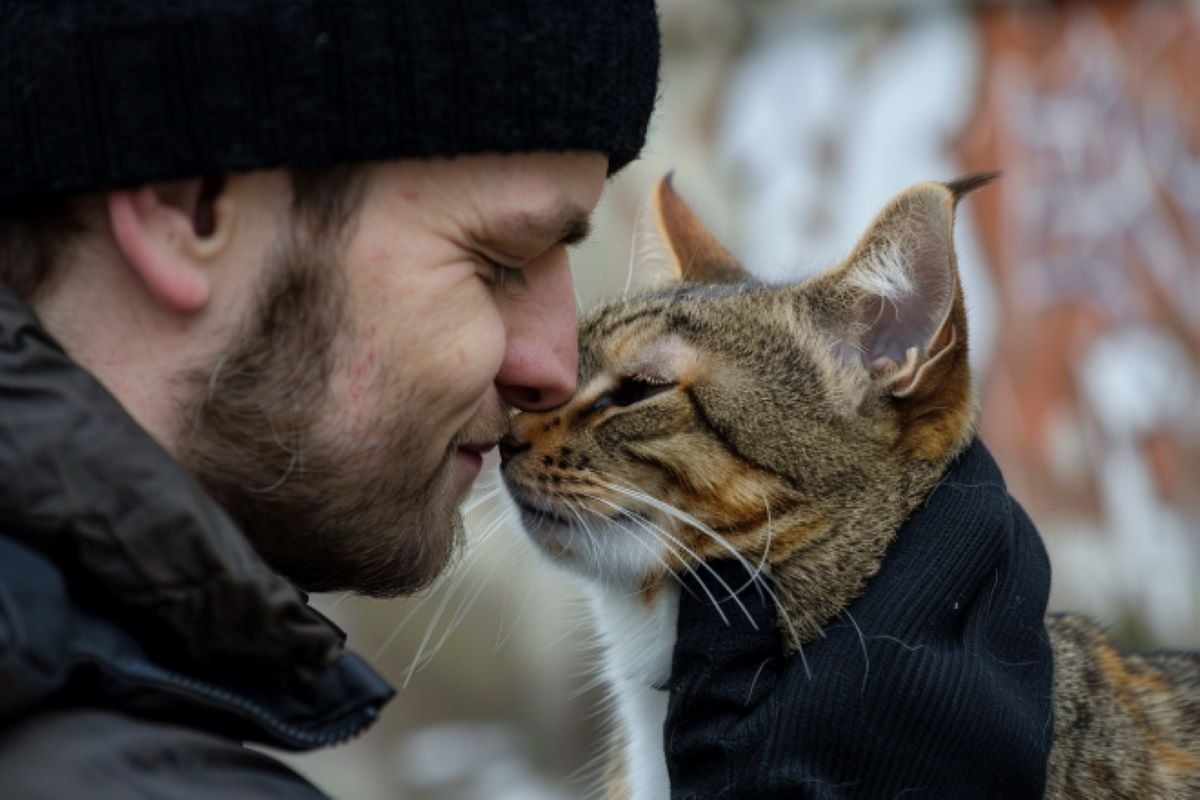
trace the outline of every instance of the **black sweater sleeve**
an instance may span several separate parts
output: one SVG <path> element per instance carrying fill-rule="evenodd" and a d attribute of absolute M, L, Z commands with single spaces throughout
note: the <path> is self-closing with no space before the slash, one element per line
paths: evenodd
<path fill-rule="evenodd" d="M 683 591 L 664 736 L 673 799 L 722 798 L 1035 798 L 1043 795 L 1052 731 L 1052 656 L 1043 621 L 1049 591 L 1050 565 L 1036 529 L 1006 490 L 998 468 L 982 444 L 974 442 L 925 504 L 907 520 L 865 593 L 799 654 L 784 659 L 770 603 L 751 587 L 742 596 L 758 626 L 731 612 L 726 626 L 702 590 Z M 740 565 L 715 565 L 732 586 L 745 581 Z"/>

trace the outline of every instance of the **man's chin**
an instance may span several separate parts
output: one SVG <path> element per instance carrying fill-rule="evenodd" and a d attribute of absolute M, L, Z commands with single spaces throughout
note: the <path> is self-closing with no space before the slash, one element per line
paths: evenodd
<path fill-rule="evenodd" d="M 388 512 L 388 505 L 396 505 L 396 498 L 376 497 L 373 507 L 363 513 L 356 528 L 343 527 L 342 535 L 328 541 L 328 550 L 338 549 L 341 553 L 330 553 L 331 559 L 342 567 L 334 571 L 344 577 L 335 590 L 323 578 L 330 570 L 321 569 L 306 578 L 322 587 L 319 591 L 350 591 L 372 597 L 394 597 L 412 595 L 427 587 L 443 573 L 461 549 L 465 540 L 463 521 L 459 506 L 479 472 L 470 462 L 462 464 L 456 454 L 448 454 L 421 491 L 408 495 L 406 502 Z"/>
<path fill-rule="evenodd" d="M 412 595 L 428 587 L 445 571 L 461 550 L 465 538 L 461 514 L 456 507 L 446 512 L 429 514 L 420 522 L 414 521 L 402 523 L 384 537 L 379 530 L 370 533 L 377 541 L 370 543 L 362 541 L 363 531 L 344 533 L 361 538 L 357 547 L 343 548 L 336 541 L 325 549 L 327 559 L 308 574 L 291 577 L 300 586 L 308 591 L 339 592 L 348 591 L 365 596 L 388 598 Z"/>
<path fill-rule="evenodd" d="M 345 484 L 318 487 L 315 482 L 287 484 L 272 494 L 248 495 L 238 487 L 221 486 L 216 494 L 231 511 L 268 565 L 308 592 L 347 592 L 383 598 L 411 595 L 427 587 L 449 566 L 465 540 L 459 502 L 469 486 L 453 459 L 445 459 L 423 487 L 401 487 L 389 482 L 373 483 L 364 476 L 353 489 Z M 300 508 L 310 509 L 310 513 L 297 513 Z"/>

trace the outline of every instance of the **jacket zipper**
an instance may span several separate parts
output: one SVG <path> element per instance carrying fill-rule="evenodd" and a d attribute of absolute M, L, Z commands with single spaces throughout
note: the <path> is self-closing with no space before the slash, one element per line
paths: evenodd
<path fill-rule="evenodd" d="M 284 720 L 265 706 L 237 693 L 174 671 L 144 662 L 121 659 L 114 661 L 80 649 L 79 654 L 98 667 L 120 679 L 137 681 L 236 713 L 254 722 L 278 742 L 300 750 L 313 749 L 337 744 L 350 740 L 368 728 L 378 717 L 381 703 L 369 703 L 349 713 L 347 722 L 329 731 L 329 724 L 321 726 L 326 730 L 312 731 Z"/>

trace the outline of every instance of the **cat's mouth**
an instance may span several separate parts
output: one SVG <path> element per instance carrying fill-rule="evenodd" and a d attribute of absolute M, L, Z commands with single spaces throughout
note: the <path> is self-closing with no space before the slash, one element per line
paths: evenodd
<path fill-rule="evenodd" d="M 548 523 L 566 528 L 574 527 L 572 522 L 550 509 L 533 503 L 523 498 L 514 495 L 513 500 L 520 511 L 528 528 Z"/>

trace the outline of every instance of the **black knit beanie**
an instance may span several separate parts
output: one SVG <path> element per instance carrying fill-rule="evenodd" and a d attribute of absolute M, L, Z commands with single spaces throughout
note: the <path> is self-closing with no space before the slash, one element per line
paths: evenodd
<path fill-rule="evenodd" d="M 592 150 L 608 154 L 610 175 L 638 156 L 658 89 L 659 31 L 653 0 L 104 0 L 0 0 L 0 201 L 27 196 L 89 191 L 156 181 L 262 168 L 489 152 Z"/>

